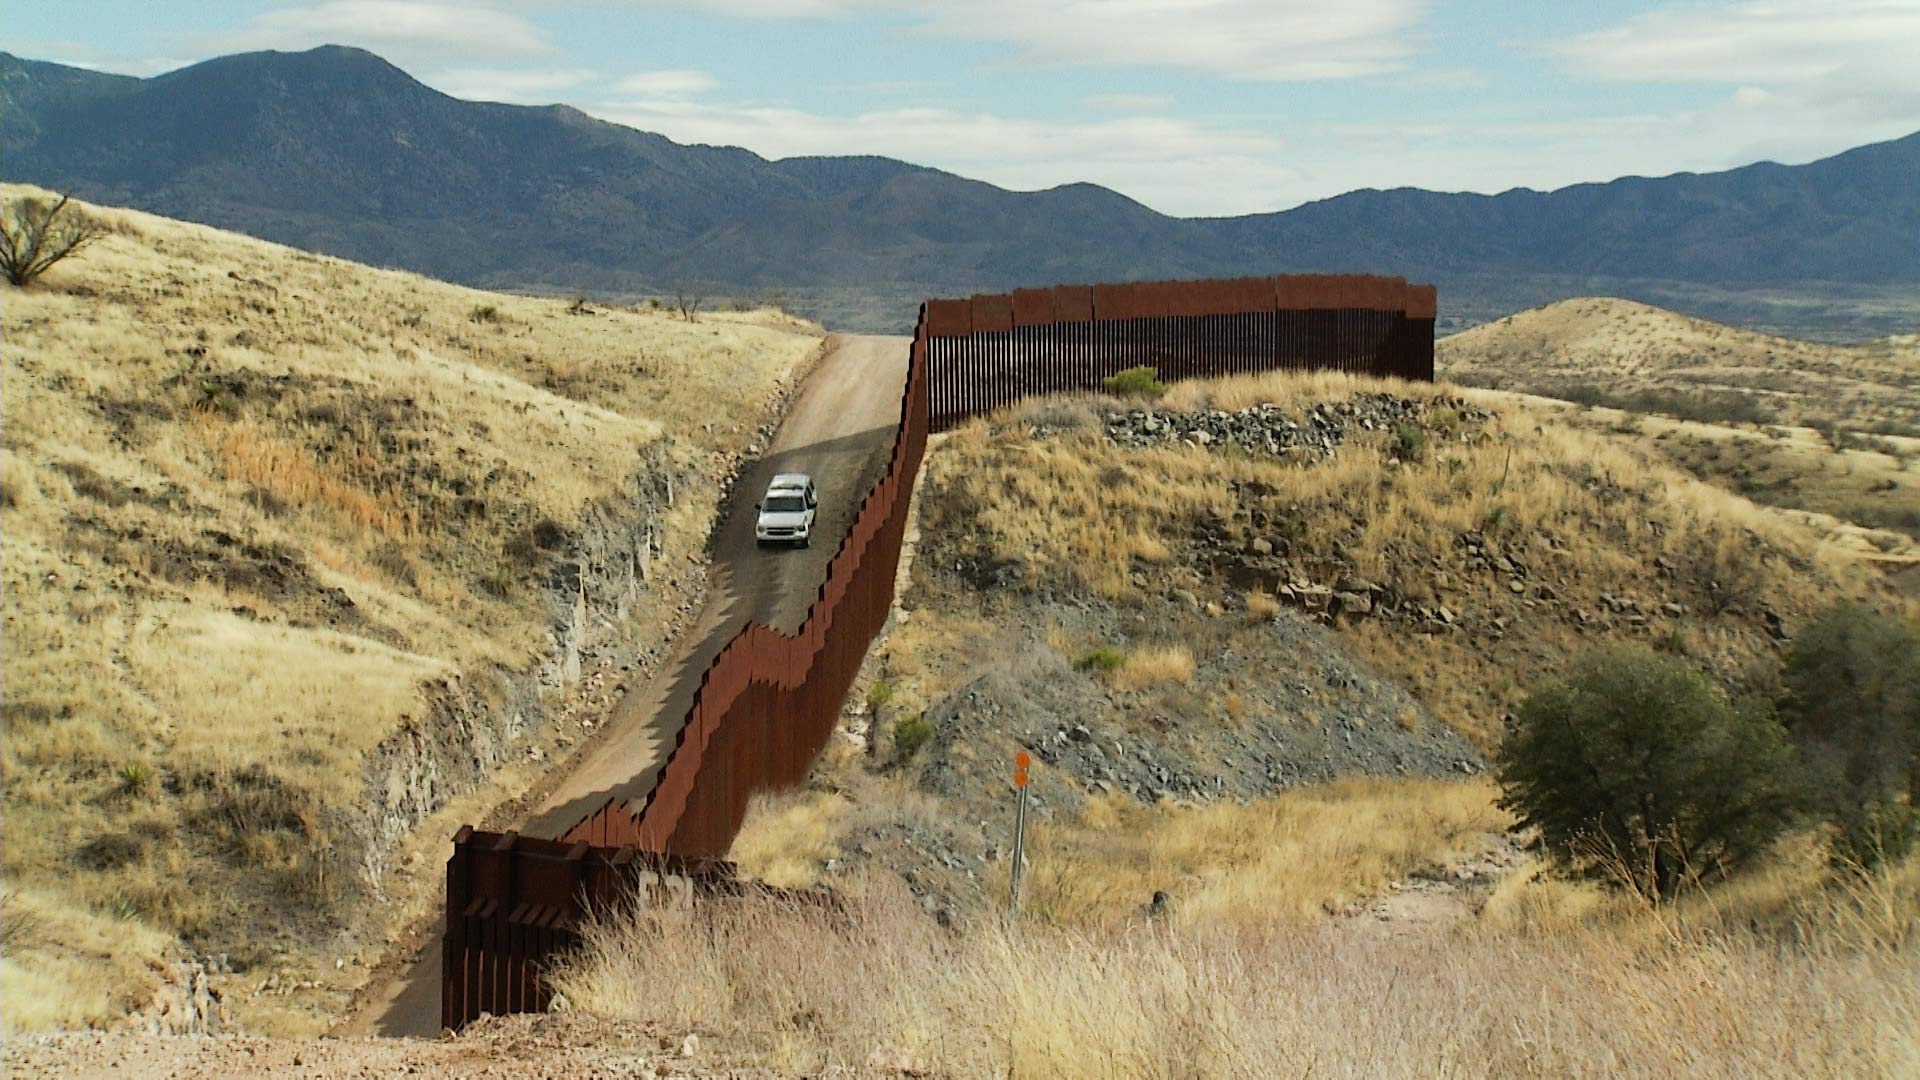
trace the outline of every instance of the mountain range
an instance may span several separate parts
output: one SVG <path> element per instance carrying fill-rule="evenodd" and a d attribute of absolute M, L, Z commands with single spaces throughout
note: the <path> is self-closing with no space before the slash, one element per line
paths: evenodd
<path fill-rule="evenodd" d="M 299 247 L 485 286 L 628 296 L 690 287 L 712 294 L 782 294 L 791 306 L 852 329 L 895 328 L 910 320 L 918 296 L 1061 282 L 1285 272 L 1378 272 L 1438 282 L 1446 321 L 1463 325 L 1565 295 L 1609 291 L 1725 319 L 1831 337 L 1894 330 L 1916 310 L 1891 300 L 1920 285 L 1920 133 L 1795 167 L 1763 163 L 1732 170 L 1480 195 L 1406 189 L 1357 191 L 1278 213 L 1207 219 L 1170 218 L 1106 188 L 1084 183 L 1025 193 L 882 157 L 804 157 L 770 161 L 743 149 L 692 145 L 599 120 L 568 106 L 530 107 L 465 101 L 434 91 L 372 53 L 335 45 L 302 52 L 225 56 L 146 80 L 0 55 L 0 108 L 6 140 L 0 175 L 102 201 L 230 228 Z"/>

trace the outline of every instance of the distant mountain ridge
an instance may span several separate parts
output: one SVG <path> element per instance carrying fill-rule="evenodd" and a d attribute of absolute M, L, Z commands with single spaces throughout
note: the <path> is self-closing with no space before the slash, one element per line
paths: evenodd
<path fill-rule="evenodd" d="M 1776 165 L 1491 195 L 1362 190 L 1279 213 L 1212 219 L 1174 219 L 1091 183 L 1023 193 L 880 157 L 810 157 L 769 161 L 743 149 L 683 145 L 560 106 L 532 107 L 462 101 L 430 89 L 374 54 L 332 45 L 305 52 L 225 56 L 147 80 L 107 75 L 0 54 L 0 115 L 5 116 L 4 176 L 352 258 L 476 284 L 617 292 L 660 291 L 690 280 L 721 292 L 775 289 L 955 292 L 1052 282 L 1297 271 L 1380 271 L 1439 281 L 1446 307 L 1516 287 L 1529 304 L 1550 278 L 1653 279 L 1721 288 L 1792 288 L 1810 282 L 1874 288 L 1920 281 L 1920 133 L 1801 166 Z"/>

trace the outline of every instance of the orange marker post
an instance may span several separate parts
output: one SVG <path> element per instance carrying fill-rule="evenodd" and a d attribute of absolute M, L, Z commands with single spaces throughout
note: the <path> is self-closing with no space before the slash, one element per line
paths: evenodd
<path fill-rule="evenodd" d="M 1020 891 L 1024 865 L 1024 836 L 1028 803 L 1030 754 L 1023 750 L 1016 753 L 1014 783 L 1017 791 L 1016 816 L 1010 877 L 1010 912 L 1015 915 L 1019 913 Z"/>

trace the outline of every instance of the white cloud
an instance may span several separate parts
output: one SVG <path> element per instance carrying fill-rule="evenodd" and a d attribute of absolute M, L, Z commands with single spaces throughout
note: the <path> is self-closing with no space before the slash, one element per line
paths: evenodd
<path fill-rule="evenodd" d="M 1125 93 L 1091 95 L 1080 100 L 1083 107 L 1099 111 L 1133 113 L 1162 111 L 1172 105 L 1173 99 L 1167 96 Z"/>
<path fill-rule="evenodd" d="M 883 6 L 870 0 L 680 0 L 654 0 L 645 6 L 698 8 L 718 15 L 750 19 L 807 19 L 854 14 L 863 9 Z"/>
<path fill-rule="evenodd" d="M 1399 69 L 1412 54 L 1410 32 L 1424 11 L 1424 0 L 1345 0 L 1333 5 L 1321 0 L 976 0 L 967 4 L 915 3 L 924 21 L 923 32 L 944 37 L 1005 42 L 1016 46 L 1027 60 L 1050 66 L 1177 68 L 1248 80 L 1291 81 L 1355 77 Z"/>
<path fill-rule="evenodd" d="M 1920 65 L 1913 62 L 1920 53 L 1920 4 L 1880 0 L 1770 0 L 1712 8 L 1669 8 L 1639 15 L 1617 26 L 1572 38 L 1557 48 L 1586 72 L 1614 78 L 1679 82 L 1797 82 L 1829 76 L 1857 64 L 1891 60 L 1920 82 Z"/>
<path fill-rule="evenodd" d="M 605 119 L 665 135 L 681 142 L 742 146 L 771 158 L 847 154 L 878 154 L 948 170 L 1017 190 L 1033 190 L 1081 180 L 1109 186 L 1164 212 L 1185 214 L 1250 211 L 1267 208 L 1262 193 L 1291 184 L 1295 174 L 1282 160 L 1283 143 L 1264 133 L 1207 127 L 1169 117 L 1131 116 L 1080 124 L 1037 121 L 938 108 L 894 108 L 839 117 L 784 107 L 720 104 L 665 97 L 611 102 L 587 110 Z"/>
<path fill-rule="evenodd" d="M 1615 26 L 1560 42 L 1552 47 L 1581 73 L 1614 80 L 1682 84 L 1724 84 L 1742 87 L 1744 105 L 1759 105 L 1758 90 L 1782 117 L 1797 114 L 1822 115 L 1838 121 L 1905 118 L 1910 124 L 1920 113 L 1920 4 L 1907 0 L 1765 0 L 1712 8 L 1672 7 L 1639 15 Z"/>
<path fill-rule="evenodd" d="M 695 70 L 658 70 L 630 75 L 616 83 L 615 92 L 622 95 L 632 95 L 643 98 L 650 97 L 679 98 L 699 95 L 715 87 L 718 83 L 710 74 Z"/>
<path fill-rule="evenodd" d="M 864 14 L 904 16 L 915 34 L 952 39 L 1000 42 L 1014 46 L 1022 61 L 1054 67 L 1135 67 L 1181 69 L 1250 80 L 1295 81 L 1361 76 L 1399 69 L 1412 54 L 1410 34 L 1424 12 L 1426 0 L 1223 0 L 934 0 L 636 0 L 644 6 L 698 11 L 742 18 L 822 18 Z"/>
<path fill-rule="evenodd" d="M 400 50 L 409 54 L 500 57 L 545 54 L 555 51 L 543 31 L 513 12 L 490 7 L 422 0 L 325 0 L 321 3 L 270 10 L 251 19 L 239 30 L 214 36 L 208 43 L 216 50 L 226 52 L 265 49 L 302 49 L 324 44 L 356 45 L 378 50 Z"/>
<path fill-rule="evenodd" d="M 1722 169 L 1761 159 L 1801 162 L 1914 131 L 1920 111 L 1920 3 L 1901 0 L 1744 0 L 1716 7 L 1668 6 L 1550 46 L 1577 74 L 1624 82 L 1725 87 L 1721 95 L 1690 108 L 1640 119 L 1630 130 L 1600 128 L 1600 120 L 1585 122 L 1592 138 L 1514 135 L 1524 153 L 1504 153 L 1495 142 L 1474 168 L 1540 176 L 1575 170 L 1589 177 Z"/>
<path fill-rule="evenodd" d="M 595 73 L 585 69 L 539 70 L 462 68 L 445 71 L 424 81 L 452 96 L 469 100 L 522 104 L 550 104 L 560 100 L 558 95 L 591 81 Z"/>
<path fill-rule="evenodd" d="M 1396 85 L 1413 90 L 1451 92 L 1485 89 L 1490 83 L 1489 79 L 1480 71 L 1464 68 L 1428 68 L 1406 72 L 1394 80 Z"/>

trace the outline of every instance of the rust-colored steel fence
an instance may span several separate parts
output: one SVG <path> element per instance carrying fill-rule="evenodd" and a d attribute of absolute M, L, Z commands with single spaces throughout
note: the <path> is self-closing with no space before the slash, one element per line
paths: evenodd
<path fill-rule="evenodd" d="M 689 715 L 651 792 L 640 806 L 616 799 L 568 830 L 561 839 L 600 845 L 630 845 L 685 856 L 724 856 L 755 792 L 800 784 L 829 738 L 846 693 L 890 610 L 907 510 L 928 434 L 924 325 L 915 332 L 894 446 L 887 471 L 864 499 L 798 632 L 791 636 L 762 625 L 748 624 L 722 651 L 702 678 Z"/>
<path fill-rule="evenodd" d="M 590 911 L 634 902 L 655 903 L 739 890 L 731 864 L 714 860 L 691 860 L 640 851 L 631 847 L 613 849 L 462 828 L 454 839 L 454 854 L 447 864 L 446 911 L 442 956 L 441 1010 L 443 1027 L 458 1029 L 481 1015 L 546 1011 L 552 993 L 541 974 L 548 960 L 579 945 L 579 924 Z"/>
<path fill-rule="evenodd" d="M 1067 286 L 927 302 L 923 321 L 929 348 L 930 417 L 934 431 L 945 430 L 962 420 L 1039 394 L 1099 389 L 1103 380 L 1128 367 L 1152 366 L 1164 381 L 1290 369 L 1339 370 L 1430 381 L 1433 376 L 1434 288 L 1383 276 L 1309 275 L 1199 281 Z"/>
<path fill-rule="evenodd" d="M 448 867 L 442 1010 L 446 1026 L 457 1028 L 481 1014 L 541 1010 L 550 996 L 538 974 L 548 957 L 577 944 L 577 921 L 587 909 L 617 898 L 673 890 L 694 895 L 730 891 L 731 865 L 722 862 L 756 792 L 801 784 L 830 737 L 848 689 L 890 610 L 910 499 L 930 432 L 1037 394 L 1094 389 L 1117 371 L 1146 364 L 1166 380 L 1288 369 L 1327 369 L 1431 380 L 1436 291 L 1395 278 L 1334 276 L 1059 287 L 925 303 L 916 329 L 887 473 L 865 497 L 798 632 L 791 636 L 762 625 L 746 625 L 706 671 L 668 757 L 643 801 L 616 797 L 552 841 L 462 829 Z"/>

